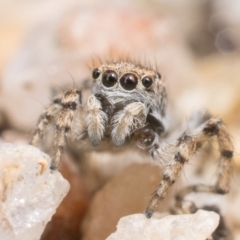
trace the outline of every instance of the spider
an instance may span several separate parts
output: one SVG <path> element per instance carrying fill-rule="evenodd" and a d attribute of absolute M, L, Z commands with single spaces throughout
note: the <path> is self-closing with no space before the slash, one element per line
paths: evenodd
<path fill-rule="evenodd" d="M 169 189 L 175 183 L 183 169 L 185 163 L 188 163 L 193 154 L 203 147 L 203 143 L 209 141 L 213 136 L 217 137 L 220 152 L 219 169 L 217 181 L 215 185 L 196 185 L 190 186 L 184 189 L 177 194 L 176 199 L 180 206 L 186 195 L 192 192 L 208 192 L 218 194 L 224 194 L 229 192 L 229 188 L 232 169 L 233 145 L 227 129 L 222 120 L 213 117 L 209 114 L 199 115 L 195 124 L 191 127 L 182 131 L 176 140 L 168 144 L 163 144 L 168 128 L 166 119 L 167 93 L 161 75 L 158 71 L 135 62 L 129 61 L 112 61 L 100 64 L 98 68 L 93 69 L 92 74 L 93 84 L 92 93 L 87 99 L 86 104 L 82 104 L 81 93 L 80 89 L 67 90 L 60 96 L 55 97 L 52 104 L 44 111 L 39 120 L 33 137 L 30 144 L 37 146 L 43 137 L 46 126 L 50 123 L 55 123 L 55 133 L 53 147 L 53 157 L 51 162 L 50 169 L 54 171 L 58 169 L 63 149 L 66 143 L 66 137 L 70 134 L 75 135 L 83 152 L 86 146 L 97 147 L 108 149 L 115 146 L 119 147 L 130 146 L 138 148 L 147 153 L 153 161 L 160 165 L 165 165 L 163 172 L 163 177 L 157 188 L 154 192 L 149 203 L 146 208 L 145 215 L 149 219 L 155 211 L 160 201 L 164 199 Z"/>

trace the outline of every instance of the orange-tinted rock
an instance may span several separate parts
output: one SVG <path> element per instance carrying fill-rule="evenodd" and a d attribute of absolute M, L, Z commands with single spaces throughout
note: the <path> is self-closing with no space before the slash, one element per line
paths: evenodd
<path fill-rule="evenodd" d="M 13 129 L 8 129 L 4 130 L 1 134 L 1 136 L 4 142 L 7 142 L 17 144 L 28 144 L 30 136 L 31 135 L 27 133 L 23 133 Z"/>
<path fill-rule="evenodd" d="M 116 230 L 117 223 L 121 217 L 131 214 L 143 212 L 150 198 L 152 193 L 161 180 L 161 170 L 159 167 L 148 164 L 133 164 L 125 169 L 106 184 L 95 196 L 92 202 L 87 216 L 83 226 L 83 232 L 84 240 L 102 240 L 107 238 L 110 234 Z M 167 211 L 170 203 L 169 199 L 172 194 L 169 194 L 167 198 L 160 204 L 159 209 L 162 212 Z"/>
<path fill-rule="evenodd" d="M 64 157 L 61 166 L 60 171 L 65 179 L 69 181 L 71 187 L 69 192 L 60 205 L 57 210 L 51 221 L 47 224 L 46 228 L 42 236 L 41 240 L 76 240 L 80 237 L 79 229 L 88 207 L 90 198 L 83 179 L 80 173 L 78 173 L 77 169 L 71 160 L 65 156 Z"/>

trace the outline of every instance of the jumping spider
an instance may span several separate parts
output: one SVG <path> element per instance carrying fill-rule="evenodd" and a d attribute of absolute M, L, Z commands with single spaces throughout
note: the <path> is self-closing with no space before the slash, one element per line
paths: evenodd
<path fill-rule="evenodd" d="M 109 149 L 109 146 L 123 146 L 127 143 L 137 147 L 144 151 L 157 163 L 161 165 L 167 162 L 163 173 L 163 177 L 159 185 L 153 195 L 145 211 L 146 218 L 150 218 L 156 209 L 159 203 L 166 195 L 170 187 L 175 183 L 184 167 L 184 164 L 188 162 L 192 155 L 202 147 L 202 143 L 208 141 L 211 137 L 216 136 L 218 141 L 220 155 L 220 160 L 218 178 L 216 184 L 211 186 L 203 185 L 196 185 L 185 188 L 175 198 L 180 205 L 186 195 L 192 192 L 208 192 L 220 194 L 228 193 L 232 169 L 233 146 L 227 129 L 222 121 L 207 114 L 200 117 L 194 127 L 187 129 L 181 133 L 179 137 L 173 142 L 164 146 L 162 143 L 168 126 L 164 122 L 166 112 L 167 96 L 163 81 L 159 72 L 148 67 L 145 67 L 140 64 L 129 61 L 113 61 L 102 65 L 92 71 L 93 84 L 92 95 L 89 96 L 85 105 L 82 104 L 81 93 L 81 89 L 74 89 L 65 91 L 60 97 L 56 97 L 53 102 L 45 111 L 41 116 L 37 126 L 36 131 L 31 141 L 32 145 L 37 146 L 42 138 L 47 125 L 51 122 L 56 126 L 53 146 L 53 156 L 50 168 L 53 172 L 58 169 L 62 152 L 66 142 L 66 138 L 69 133 L 74 134 L 78 131 L 78 139 L 83 151 L 87 143 L 93 147 L 98 145 Z"/>

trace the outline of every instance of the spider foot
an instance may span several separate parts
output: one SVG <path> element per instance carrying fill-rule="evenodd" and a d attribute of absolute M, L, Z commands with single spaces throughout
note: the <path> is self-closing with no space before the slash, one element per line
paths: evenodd
<path fill-rule="evenodd" d="M 126 137 L 125 134 L 122 133 L 121 129 L 114 129 L 114 131 L 112 133 L 112 139 L 114 146 L 118 147 L 122 146 L 125 142 Z"/>
<path fill-rule="evenodd" d="M 53 171 L 54 171 L 58 170 L 58 166 L 54 165 L 56 164 L 51 164 L 50 166 L 50 170 Z"/>
<path fill-rule="evenodd" d="M 150 219 L 152 216 L 153 214 L 154 213 L 147 210 L 144 212 L 144 213 L 146 217 L 146 218 Z"/>
<path fill-rule="evenodd" d="M 91 144 L 93 144 L 91 145 L 95 147 L 98 146 L 100 144 L 102 137 L 100 136 L 93 136 L 95 137 L 91 136 L 92 137 L 89 136 Z"/>
<path fill-rule="evenodd" d="M 147 218 L 151 218 L 153 214 L 156 210 L 160 199 L 158 195 L 156 194 L 154 194 L 151 199 L 144 213 Z"/>

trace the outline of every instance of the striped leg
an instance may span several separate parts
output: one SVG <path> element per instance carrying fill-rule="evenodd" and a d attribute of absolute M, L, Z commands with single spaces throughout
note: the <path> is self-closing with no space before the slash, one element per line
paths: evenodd
<path fill-rule="evenodd" d="M 150 218 L 157 207 L 159 202 L 166 196 L 168 190 L 171 186 L 178 178 L 184 166 L 184 163 L 188 162 L 193 153 L 201 147 L 203 141 L 208 141 L 212 136 L 216 135 L 218 140 L 219 150 L 221 154 L 220 160 L 220 164 L 217 183 L 213 186 L 195 187 L 195 191 L 203 192 L 207 191 L 207 192 L 223 194 L 227 193 L 229 191 L 230 179 L 232 171 L 232 167 L 233 145 L 226 127 L 220 119 L 211 118 L 195 130 L 190 133 L 185 133 L 178 139 L 176 143 L 172 145 L 171 149 L 175 149 L 174 152 L 175 152 L 173 157 L 169 164 L 164 171 L 162 180 L 160 184 L 154 193 L 146 209 L 145 214 L 147 218 Z M 183 199 L 186 194 L 187 194 L 194 189 L 190 187 L 179 196 Z M 161 159 L 158 161 L 162 161 Z"/>
<path fill-rule="evenodd" d="M 54 143 L 53 156 L 50 168 L 52 170 L 57 170 L 59 166 L 60 160 L 64 146 L 65 146 L 66 137 L 71 128 L 71 126 L 74 116 L 76 110 L 81 101 L 81 94 L 79 90 L 75 89 L 74 90 L 70 90 L 65 92 L 62 99 L 62 109 L 59 114 L 56 120 L 56 128 L 55 132 Z"/>
<path fill-rule="evenodd" d="M 40 142 L 43 137 L 46 127 L 49 123 L 53 122 L 54 118 L 55 117 L 57 116 L 61 109 L 62 108 L 61 103 L 61 98 L 58 98 L 58 97 L 53 100 L 53 104 L 50 105 L 44 112 L 40 117 L 34 134 L 30 142 L 30 145 L 37 146 L 38 146 Z"/>
<path fill-rule="evenodd" d="M 178 209 L 183 213 L 194 213 L 197 208 L 196 207 L 194 203 L 188 204 L 187 209 L 184 205 L 184 197 L 193 192 L 198 193 L 218 193 L 216 187 L 214 186 L 210 186 L 202 184 L 197 184 L 199 185 L 192 185 L 182 189 L 178 193 L 175 197 L 176 201 L 175 206 L 176 204 L 177 209 Z"/>
<path fill-rule="evenodd" d="M 144 126 L 146 120 L 147 114 L 147 110 L 144 104 L 140 102 L 135 102 L 126 106 L 123 110 L 118 112 L 113 118 L 112 121 L 113 129 L 111 134 L 112 140 L 115 146 L 119 146 L 123 145 L 127 137 L 135 130 Z"/>
<path fill-rule="evenodd" d="M 105 124 L 107 121 L 107 117 L 106 113 L 102 111 L 102 106 L 100 101 L 94 95 L 90 95 L 87 101 L 86 110 L 87 115 L 86 116 L 86 120 L 88 132 L 89 139 L 93 146 L 95 146 L 99 145 L 103 137 L 105 128 Z"/>

